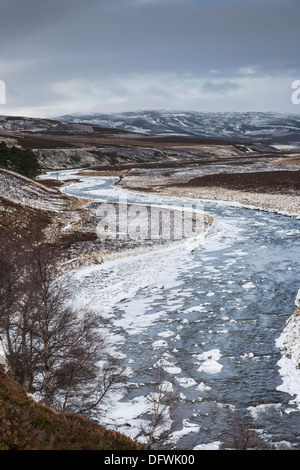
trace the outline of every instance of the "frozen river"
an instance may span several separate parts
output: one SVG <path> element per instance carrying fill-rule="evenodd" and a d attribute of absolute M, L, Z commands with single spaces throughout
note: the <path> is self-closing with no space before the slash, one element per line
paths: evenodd
<path fill-rule="evenodd" d="M 180 419 L 177 431 L 172 436 L 172 442 L 177 449 L 219 448 L 233 445 L 233 434 L 239 434 L 241 425 L 245 429 L 246 415 L 250 421 L 250 428 L 255 428 L 270 448 L 278 449 L 300 449 L 300 412 L 297 401 L 283 387 L 282 372 L 278 364 L 282 354 L 276 344 L 288 319 L 295 310 L 295 298 L 300 285 L 300 221 L 288 217 L 221 203 L 205 202 L 205 212 L 213 216 L 215 221 L 205 238 L 203 246 L 190 246 L 188 242 L 172 247 L 114 261 L 75 272 L 73 280 L 77 293 L 76 303 L 105 311 L 112 318 L 109 333 L 116 349 L 132 372 L 131 386 L 126 394 L 118 397 L 104 424 L 114 427 L 132 437 L 137 435 L 138 422 L 145 407 L 145 397 L 151 390 L 153 366 L 160 362 L 168 373 L 169 384 L 178 395 L 178 411 Z M 66 193 L 79 197 L 116 202 L 125 191 L 113 185 L 115 178 L 87 178 L 64 188 Z M 125 192 L 129 203 L 177 205 L 185 201 Z"/>

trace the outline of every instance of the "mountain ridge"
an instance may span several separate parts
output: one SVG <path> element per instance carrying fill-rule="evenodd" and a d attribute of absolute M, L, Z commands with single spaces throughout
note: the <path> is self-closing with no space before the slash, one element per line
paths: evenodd
<path fill-rule="evenodd" d="M 283 144 L 300 145 L 300 115 L 294 114 L 271 112 L 212 112 L 149 110 L 139 110 L 117 113 L 82 113 L 68 114 L 55 118 L 63 122 L 86 125 L 91 124 L 113 129 L 159 136 L 182 136 L 204 138 L 224 139 Z"/>

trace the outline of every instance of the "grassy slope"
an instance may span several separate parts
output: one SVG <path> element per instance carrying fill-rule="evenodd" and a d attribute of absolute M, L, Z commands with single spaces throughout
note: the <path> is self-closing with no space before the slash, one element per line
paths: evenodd
<path fill-rule="evenodd" d="M 51 220 L 50 213 L 33 208 L 23 206 L 0 196 L 0 235 L 8 230 L 12 231 L 20 236 L 31 231 L 41 230 L 49 224 Z"/>
<path fill-rule="evenodd" d="M 11 171 L 0 168 L 0 235 L 8 230 L 20 236 L 35 231 L 40 231 L 45 228 L 51 221 L 51 217 L 54 211 L 63 206 L 64 201 L 68 199 L 36 182 Z"/>
<path fill-rule="evenodd" d="M 142 450 L 142 447 L 122 434 L 106 429 L 94 422 L 74 414 L 61 414 L 33 400 L 18 383 L 13 380 L 0 368 L 0 450 Z"/>

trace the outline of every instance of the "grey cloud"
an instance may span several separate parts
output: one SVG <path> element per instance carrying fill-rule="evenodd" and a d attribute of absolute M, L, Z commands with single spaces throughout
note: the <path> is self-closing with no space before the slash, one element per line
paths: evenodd
<path fill-rule="evenodd" d="M 6 79 L 8 90 L 18 92 L 20 105 L 27 103 L 32 96 L 32 102 L 44 104 L 59 99 L 51 84 L 75 79 L 103 83 L 115 76 L 125 80 L 127 76 L 159 75 L 174 74 L 180 78 L 189 74 L 202 82 L 201 92 L 224 94 L 237 91 L 240 83 L 237 79 L 244 76 L 279 77 L 300 74 L 299 54 L 298 50 L 300 6 L 299 0 L 253 0 L 249 1 L 227 0 L 216 0 L 202 3 L 194 0 L 64 0 L 0 0 L 0 37 L 3 63 L 0 59 L 0 79 Z M 152 89 L 163 102 L 164 88 L 156 82 Z M 10 61 L 21 64 L 17 75 L 12 67 L 4 67 Z M 218 81 L 212 79 L 211 69 L 218 69 Z M 166 98 L 173 95 L 172 91 L 168 94 L 166 89 Z"/>
<path fill-rule="evenodd" d="M 222 94 L 225 93 L 225 94 L 231 91 L 235 91 L 242 87 L 238 84 L 234 82 L 230 81 L 214 81 L 208 80 L 203 84 L 202 89 L 203 92 L 214 93 L 218 93 Z"/>
<path fill-rule="evenodd" d="M 63 56 L 67 67 L 78 60 L 89 72 L 92 68 L 106 72 L 152 70 L 158 69 L 178 71 L 206 71 L 212 67 L 235 68 L 251 63 L 273 68 L 287 63 L 294 64 L 298 61 L 298 19 L 300 15 L 300 4 L 290 0 L 266 0 L 246 2 L 214 2 L 202 5 L 186 1 L 176 2 L 171 6 L 167 3 L 149 3 L 138 9 L 125 2 L 121 8 L 105 8 L 108 2 L 55 0 L 51 2 L 51 8 L 42 8 L 39 2 L 32 0 L 26 1 L 26 9 L 23 1 L 13 0 L 11 8 L 8 1 L 6 7 L 10 13 L 7 29 L 6 38 L 16 35 L 22 39 L 16 48 L 14 41 L 12 49 L 6 39 L 6 45 L 10 53 L 39 57 L 48 54 L 50 58 Z M 11 10 L 14 4 L 17 8 L 15 21 Z"/>

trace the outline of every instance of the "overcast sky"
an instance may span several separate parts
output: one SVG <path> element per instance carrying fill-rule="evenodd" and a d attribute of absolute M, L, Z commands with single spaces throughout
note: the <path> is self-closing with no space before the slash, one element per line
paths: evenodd
<path fill-rule="evenodd" d="M 300 113 L 300 106 L 292 103 L 292 82 L 300 79 L 300 0 L 0 0 L 0 79 L 6 83 L 6 104 L 0 104 L 0 114 L 46 117 L 78 112 L 116 112 L 143 109 L 160 109 L 206 111 L 268 111 Z"/>

